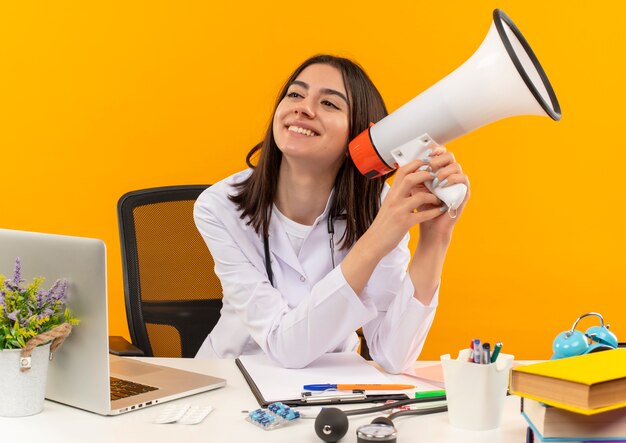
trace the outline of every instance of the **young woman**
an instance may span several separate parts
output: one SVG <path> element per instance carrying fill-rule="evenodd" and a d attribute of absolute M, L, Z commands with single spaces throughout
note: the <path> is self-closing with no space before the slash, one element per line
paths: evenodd
<path fill-rule="evenodd" d="M 356 329 L 362 327 L 373 359 L 389 372 L 396 373 L 413 364 L 420 352 L 436 311 L 440 276 L 456 219 L 449 218 L 442 203 L 423 184 L 431 180 L 438 186 L 469 182 L 451 153 L 442 148 L 435 149 L 427 162 L 416 160 L 399 169 L 391 188 L 382 177 L 371 180 L 361 175 L 348 154 L 347 143 L 369 125 L 388 115 L 381 96 L 361 67 L 344 58 L 324 55 L 308 59 L 289 77 L 278 98 L 273 117 L 263 141 L 252 149 L 246 160 L 251 169 L 233 175 L 207 189 L 196 202 L 194 214 L 197 226 L 215 259 L 215 270 L 223 286 L 223 306 L 220 319 L 199 350 L 197 357 L 233 358 L 242 354 L 265 353 L 278 364 L 291 368 L 305 367 L 326 352 L 357 351 Z M 410 227 L 420 224 L 420 239 L 412 260 L 408 245 Z M 256 167 L 251 164 L 251 157 L 259 153 Z M 457 212 L 460 216 L 470 193 Z"/>

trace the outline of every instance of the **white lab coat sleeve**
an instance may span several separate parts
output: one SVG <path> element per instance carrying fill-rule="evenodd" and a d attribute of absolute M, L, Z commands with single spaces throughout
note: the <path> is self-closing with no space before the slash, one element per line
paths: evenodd
<path fill-rule="evenodd" d="M 430 304 L 424 305 L 414 298 L 414 288 L 410 276 L 406 270 L 411 257 L 408 247 L 409 235 L 407 234 L 397 247 L 381 260 L 364 289 L 361 298 L 365 304 L 368 298 L 375 302 L 378 312 L 376 318 L 364 325 L 363 330 L 372 358 L 389 373 L 399 373 L 412 365 L 420 354 L 433 321 L 438 302 L 439 284 Z"/>
<path fill-rule="evenodd" d="M 223 289 L 224 302 L 230 304 L 251 336 L 271 359 L 288 368 L 304 367 L 322 355 L 335 349 L 352 336 L 357 328 L 377 316 L 377 309 L 372 300 L 362 302 L 347 284 L 339 268 L 333 270 L 313 286 L 309 295 L 294 307 L 290 307 L 281 292 L 270 285 L 265 268 L 261 241 L 251 227 L 241 220 L 232 203 L 208 194 L 197 201 L 194 210 L 195 221 L 213 256 L 216 274 L 220 279 Z"/>

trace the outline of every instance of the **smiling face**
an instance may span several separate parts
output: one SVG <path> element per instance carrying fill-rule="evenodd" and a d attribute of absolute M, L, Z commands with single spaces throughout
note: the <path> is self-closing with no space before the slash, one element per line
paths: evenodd
<path fill-rule="evenodd" d="M 275 111 L 273 122 L 273 130 L 275 142 L 287 160 L 305 160 L 310 166 L 325 168 L 334 167 L 338 169 L 345 157 L 349 134 L 349 110 L 348 97 L 341 73 L 337 68 L 326 64 L 313 64 L 304 69 L 288 87 L 287 92 Z"/>

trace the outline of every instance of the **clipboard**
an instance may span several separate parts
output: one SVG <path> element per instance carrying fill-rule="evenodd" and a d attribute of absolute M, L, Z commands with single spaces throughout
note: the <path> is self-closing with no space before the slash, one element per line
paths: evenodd
<path fill-rule="evenodd" d="M 302 388 L 304 384 L 318 383 L 348 383 L 390 383 L 386 376 L 368 363 L 359 355 L 355 353 L 332 353 L 324 355 L 307 367 L 302 369 L 289 369 L 283 368 L 274 363 L 265 354 L 248 355 L 235 359 L 235 363 L 240 370 L 260 406 L 265 407 L 272 403 L 281 402 L 290 406 L 303 406 L 383 402 L 389 400 L 404 400 L 410 398 L 403 392 L 393 391 L 386 391 L 374 394 L 361 391 L 334 391 L 312 392 L 304 394 Z M 350 379 L 345 379 L 347 373 Z"/>

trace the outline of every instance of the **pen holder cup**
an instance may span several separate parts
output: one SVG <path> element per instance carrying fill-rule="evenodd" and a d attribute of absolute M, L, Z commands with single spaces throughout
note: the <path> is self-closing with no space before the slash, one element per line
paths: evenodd
<path fill-rule="evenodd" d="M 510 370 L 515 356 L 500 353 L 496 362 L 489 364 L 475 364 L 467 361 L 467 354 L 461 352 L 458 359 L 451 359 L 449 354 L 441 356 L 447 400 L 449 421 L 452 426 L 469 430 L 488 430 L 497 428 L 500 424 L 508 385 Z"/>

